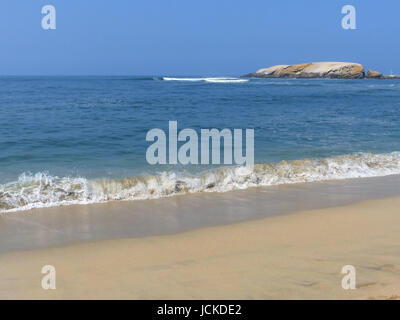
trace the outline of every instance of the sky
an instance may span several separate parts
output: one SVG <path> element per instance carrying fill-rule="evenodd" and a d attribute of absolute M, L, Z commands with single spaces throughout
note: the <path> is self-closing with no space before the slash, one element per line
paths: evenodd
<path fill-rule="evenodd" d="M 400 18 L 400 0 L 251 0 L 245 1 L 229 0 L 11 0 L 0 0 L 0 75 L 216 75 L 241 75 L 276 64 L 291 64 L 315 61 L 345 61 L 362 63 L 366 69 L 373 69 L 385 73 L 400 73 Z M 343 30 L 341 23 L 343 6 L 350 4 L 356 8 L 357 30 Z M 41 24 L 43 16 L 42 10 L 43 5 L 53 5 L 56 9 L 56 30 L 43 30 Z"/>

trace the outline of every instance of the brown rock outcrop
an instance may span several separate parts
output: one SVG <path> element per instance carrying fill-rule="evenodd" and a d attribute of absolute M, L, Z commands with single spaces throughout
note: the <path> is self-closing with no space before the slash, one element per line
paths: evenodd
<path fill-rule="evenodd" d="M 257 72 L 246 75 L 248 77 L 273 78 L 332 78 L 355 79 L 364 78 L 365 75 L 363 66 L 357 63 L 341 62 L 313 62 L 311 63 L 288 65 L 280 65 L 258 70 Z"/>
<path fill-rule="evenodd" d="M 368 70 L 366 76 L 366 78 L 376 78 L 374 79 L 379 78 L 377 79 L 382 78 L 384 77 L 382 73 L 376 72 L 377 71 Z"/>

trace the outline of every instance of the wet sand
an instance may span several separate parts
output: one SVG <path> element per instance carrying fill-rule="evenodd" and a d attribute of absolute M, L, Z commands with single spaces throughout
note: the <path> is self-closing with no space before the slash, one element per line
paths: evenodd
<path fill-rule="evenodd" d="M 369 199 L 400 196 L 400 175 L 394 175 L 385 177 L 357 179 L 314 183 L 307 183 L 255 188 L 224 193 L 203 193 L 153 200 L 121 202 L 112 202 L 105 204 L 85 205 L 40 209 L 23 212 L 0 214 L 0 254 L 6 252 L 66 245 L 88 241 L 124 238 L 137 238 L 172 234 L 197 229 L 258 219 L 300 211 L 345 205 Z"/>
<path fill-rule="evenodd" d="M 25 299 L 60 299 L 105 298 L 118 299 L 337 299 L 400 299 L 400 197 L 377 200 L 371 200 L 345 206 L 305 211 L 222 226 L 211 227 L 170 235 L 88 242 L 56 248 L 50 248 L 4 253 L 0 255 L 0 299 L 20 298 Z M 48 264 L 54 265 L 57 273 L 57 290 L 42 290 L 41 285 L 41 267 Z M 341 286 L 342 277 L 341 270 L 344 265 L 353 265 L 356 269 L 356 290 L 343 290 Z"/>

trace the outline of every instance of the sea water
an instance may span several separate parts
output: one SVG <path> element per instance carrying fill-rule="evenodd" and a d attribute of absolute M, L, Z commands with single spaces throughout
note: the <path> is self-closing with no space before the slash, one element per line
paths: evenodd
<path fill-rule="evenodd" d="M 41 207 L 120 200 L 148 199 L 198 192 L 219 192 L 252 187 L 400 174 L 400 80 L 249 79 L 233 77 L 125 76 L 121 77 L 0 77 L 0 212 L 15 211 Z M 191 128 L 198 132 L 202 129 L 255 129 L 255 167 L 251 168 L 232 166 L 149 165 L 146 160 L 146 150 L 151 143 L 146 141 L 146 133 L 153 128 L 160 128 L 168 132 L 168 121 L 178 121 L 178 129 Z"/>

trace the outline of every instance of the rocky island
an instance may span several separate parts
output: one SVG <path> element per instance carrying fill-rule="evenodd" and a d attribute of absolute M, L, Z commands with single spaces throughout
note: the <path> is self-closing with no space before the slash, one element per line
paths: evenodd
<path fill-rule="evenodd" d="M 366 72 L 363 66 L 359 63 L 345 62 L 310 62 L 312 63 L 307 63 L 291 65 L 277 65 L 266 68 L 260 69 L 256 72 L 245 75 L 242 77 L 273 78 L 316 78 L 351 79 L 361 79 L 365 78 L 378 79 L 400 79 L 400 76 L 384 75 L 378 72 L 370 70 Z"/>

